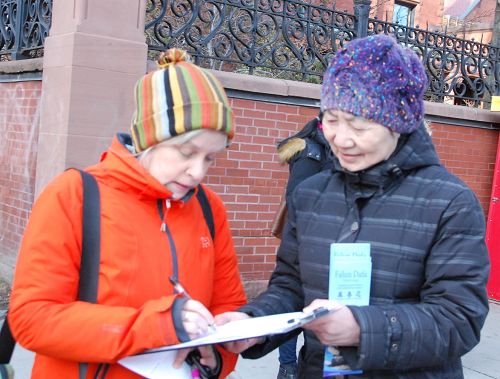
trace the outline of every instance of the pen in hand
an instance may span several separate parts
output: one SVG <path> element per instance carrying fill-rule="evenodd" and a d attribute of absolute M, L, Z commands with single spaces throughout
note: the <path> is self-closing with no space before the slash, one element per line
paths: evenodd
<path fill-rule="evenodd" d="M 192 298 L 178 280 L 177 280 L 172 276 L 170 276 L 169 279 L 174 288 L 174 291 L 178 294 L 179 294 L 183 296 L 187 299 L 191 300 Z M 214 324 L 208 324 L 208 327 L 211 333 L 212 333 L 216 332 L 216 328 Z"/>

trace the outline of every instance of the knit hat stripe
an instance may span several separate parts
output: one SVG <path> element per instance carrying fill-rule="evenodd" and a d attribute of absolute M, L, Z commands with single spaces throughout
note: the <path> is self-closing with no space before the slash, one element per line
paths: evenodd
<path fill-rule="evenodd" d="M 212 103 L 216 104 L 217 108 L 212 110 L 210 117 L 210 123 L 215 125 L 216 130 L 221 130 L 222 132 L 225 125 L 224 122 L 224 115 L 225 99 L 221 95 L 218 83 L 214 80 L 212 75 L 208 72 L 205 78 L 206 78 L 206 84 L 209 88 L 210 92 L 213 97 Z"/>
<path fill-rule="evenodd" d="M 184 67 L 190 74 L 189 76 L 193 85 L 190 90 L 191 99 L 197 98 L 199 105 L 204 105 L 198 107 L 196 114 L 193 111 L 192 120 L 192 125 L 200 125 L 202 129 L 210 125 L 215 126 L 215 129 L 219 129 L 217 122 L 217 112 L 214 112 L 214 108 L 206 105 L 207 104 L 213 104 L 217 103 L 219 99 L 216 98 L 213 90 L 207 77 L 207 74 L 203 73 L 196 75 L 195 70 L 200 71 L 194 66 L 185 65 Z"/>
<path fill-rule="evenodd" d="M 143 105 L 141 93 L 142 89 L 142 85 L 144 78 L 141 78 L 138 82 L 136 86 L 134 91 L 135 101 L 137 105 L 134 114 L 131 130 L 132 138 L 136 146 L 144 146 L 144 129 L 142 126 L 142 119 L 143 121 L 142 112 L 142 103 Z"/>
<path fill-rule="evenodd" d="M 169 71 L 161 70 L 162 76 L 164 81 L 164 85 L 166 102 L 166 119 L 169 121 L 165 128 L 168 128 L 167 138 L 171 137 L 176 135 L 175 128 L 175 124 L 176 116 L 174 110 L 174 98 L 170 81 Z"/>
<path fill-rule="evenodd" d="M 211 101 L 216 105 L 216 109 L 212 109 L 212 112 L 210 120 L 211 124 L 216 125 L 216 129 L 227 133 L 226 128 L 228 124 L 227 123 L 226 111 L 228 107 L 226 98 L 224 94 L 223 89 L 222 91 L 219 83 L 214 77 L 211 73 L 207 73 L 206 78 L 207 85 L 209 86 L 210 92 L 215 99 Z"/>
<path fill-rule="evenodd" d="M 169 77 L 173 103 L 172 109 L 175 113 L 175 119 L 172 126 L 172 135 L 177 135 L 181 134 L 185 132 L 185 115 L 183 109 L 184 104 L 183 97 L 181 92 L 180 83 L 179 77 L 175 66 L 168 70 Z"/>
<path fill-rule="evenodd" d="M 201 89 L 197 88 L 196 80 L 203 75 L 195 66 L 184 64 L 179 64 L 176 70 L 178 70 L 180 80 L 183 84 L 181 88 L 185 105 L 186 104 L 191 104 L 191 106 L 185 108 L 185 121 L 186 119 L 185 128 L 185 132 L 203 127 L 201 115 L 203 101 L 202 96 Z"/>
<path fill-rule="evenodd" d="M 230 111 L 229 102 L 220 83 L 216 80 L 212 74 L 210 74 L 206 76 L 207 78 L 207 82 L 210 83 L 214 96 L 216 96 L 218 101 L 218 105 L 216 114 L 216 118 L 213 122 L 217 125 L 217 130 L 220 130 L 228 134 L 230 139 L 232 137 L 231 128 L 232 120 L 230 117 Z"/>
<path fill-rule="evenodd" d="M 165 138 L 169 138 L 170 134 L 168 128 L 168 115 L 165 108 L 166 101 L 165 88 L 163 84 L 164 81 L 163 76 L 163 72 L 158 72 L 153 73 L 152 80 L 152 88 L 153 92 L 157 95 L 152 103 L 152 107 L 154 122 L 154 127 L 151 129 L 154 133 L 156 141 L 160 141 Z"/>
<path fill-rule="evenodd" d="M 143 90 L 141 94 L 142 102 L 142 115 L 144 135 L 143 138 L 145 147 L 157 143 L 154 138 L 154 129 L 152 105 L 152 87 L 151 82 L 152 74 L 148 74 L 144 79 Z"/>
<path fill-rule="evenodd" d="M 232 111 L 229 105 L 229 101 L 219 81 L 210 74 L 209 73 L 206 77 L 212 88 L 213 92 L 217 97 L 219 101 L 219 108 L 222 112 L 217 112 L 218 119 L 216 121 L 217 129 L 226 132 L 229 136 L 230 140 L 234 134 L 234 130 L 231 130 L 232 126 Z"/>

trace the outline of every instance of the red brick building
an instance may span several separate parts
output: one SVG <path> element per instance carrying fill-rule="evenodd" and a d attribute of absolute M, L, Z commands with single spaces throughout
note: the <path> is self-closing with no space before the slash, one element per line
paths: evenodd
<path fill-rule="evenodd" d="M 446 27 L 450 32 L 458 34 L 463 39 L 473 39 L 487 43 L 491 43 L 495 9 L 497 0 L 371 0 L 370 17 L 390 22 L 397 22 L 401 25 L 441 31 Z M 344 11 L 348 13 L 354 13 L 354 0 L 310 0 L 311 3 L 340 11 Z"/>
<path fill-rule="evenodd" d="M 370 13 L 370 17 L 391 22 L 398 22 L 402 25 L 409 26 L 418 26 L 425 29 L 428 24 L 431 30 L 441 26 L 442 21 L 442 17 L 446 0 L 371 0 Z M 310 0 L 311 3 L 344 12 L 350 13 L 354 12 L 354 0 Z"/>
<path fill-rule="evenodd" d="M 492 32 L 494 24 L 495 15 L 495 11 L 497 4 L 497 0 L 444 0 L 443 27 L 446 25 L 447 29 L 462 38 L 470 40 L 472 39 L 486 43 L 490 43 L 492 39 Z"/>

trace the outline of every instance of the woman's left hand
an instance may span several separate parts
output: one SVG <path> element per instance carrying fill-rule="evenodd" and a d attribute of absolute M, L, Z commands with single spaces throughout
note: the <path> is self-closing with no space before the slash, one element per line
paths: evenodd
<path fill-rule="evenodd" d="M 338 302 L 324 299 L 316 299 L 302 311 L 307 312 L 311 312 L 315 309 L 321 307 L 333 309 L 330 313 L 315 320 L 303 326 L 303 329 L 311 330 L 315 334 L 322 344 L 329 346 L 358 346 L 360 338 L 360 329 L 358 324 L 351 311 L 347 306 L 343 305 Z"/>

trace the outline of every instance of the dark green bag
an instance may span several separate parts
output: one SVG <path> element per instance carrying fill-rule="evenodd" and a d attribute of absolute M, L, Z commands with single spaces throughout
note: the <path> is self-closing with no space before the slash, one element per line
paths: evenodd
<path fill-rule="evenodd" d="M 5 315 L 5 319 L 0 332 L 0 379 L 14 379 L 14 372 L 12 367 L 9 363 L 11 358 L 15 342 L 10 332 L 10 329 L 7 324 L 7 315 Z"/>

